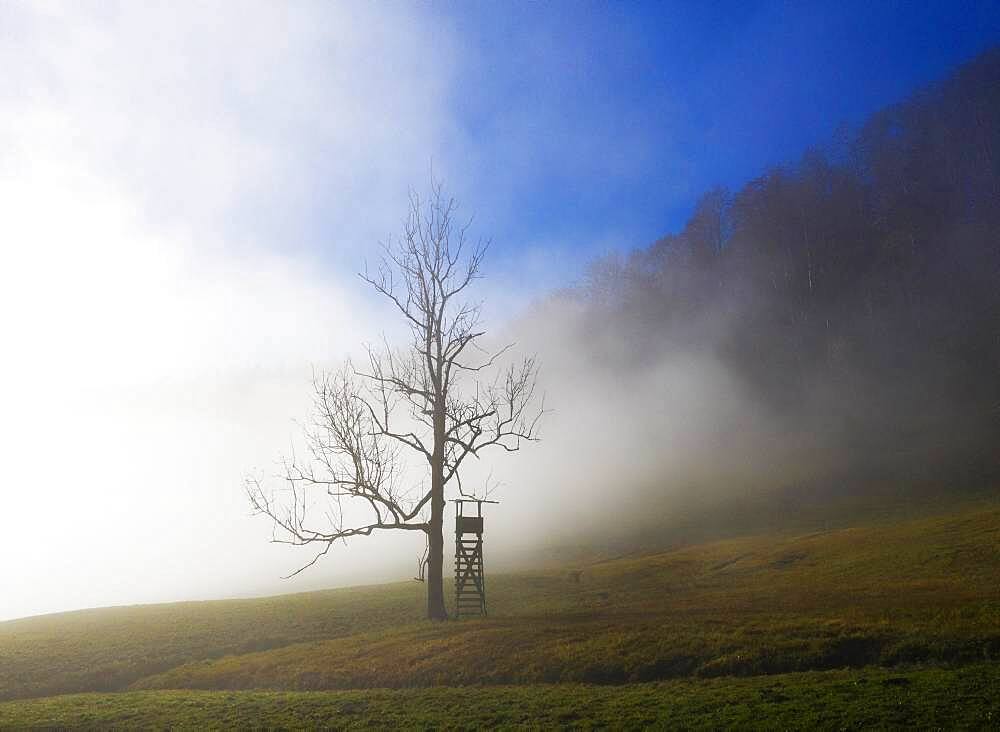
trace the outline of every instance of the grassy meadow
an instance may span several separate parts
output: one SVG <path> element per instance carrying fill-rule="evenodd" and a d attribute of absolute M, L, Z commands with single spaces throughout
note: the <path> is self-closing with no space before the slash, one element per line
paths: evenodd
<path fill-rule="evenodd" d="M 931 722 L 989 726 L 997 722 L 1000 670 L 1000 506 L 987 500 L 934 515 L 800 533 L 746 535 L 668 550 L 490 577 L 490 618 L 436 624 L 421 620 L 423 586 L 412 582 L 255 599 L 102 609 L 29 618 L 0 624 L 0 726 L 213 725 L 340 726 L 400 723 L 474 725 L 590 723 L 615 726 L 773 723 L 788 726 Z"/>
<path fill-rule="evenodd" d="M 198 729 L 263 727 L 274 728 L 358 727 L 479 728 L 583 726 L 608 727 L 714 728 L 767 726 L 779 728 L 838 729 L 864 727 L 994 728 L 1000 719 L 1000 664 L 980 664 L 956 669 L 832 671 L 704 680 L 683 679 L 618 686 L 554 684 L 300 692 L 262 691 L 140 691 L 111 694 L 78 694 L 0 704 L 0 727 L 17 726 L 185 728 Z"/>

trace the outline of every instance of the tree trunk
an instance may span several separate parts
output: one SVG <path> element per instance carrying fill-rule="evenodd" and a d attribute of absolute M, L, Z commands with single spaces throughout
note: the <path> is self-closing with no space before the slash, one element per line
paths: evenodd
<path fill-rule="evenodd" d="M 431 464 L 431 513 L 428 531 L 427 608 L 428 620 L 447 620 L 447 612 L 444 601 L 443 584 L 443 518 L 446 505 L 444 495 L 444 411 L 443 406 L 435 417 L 435 437 L 434 452 Z"/>
<path fill-rule="evenodd" d="M 428 534 L 427 602 L 427 614 L 429 620 L 447 620 L 447 611 L 444 604 L 443 581 L 443 533 L 442 529 L 444 508 L 443 498 L 440 502 L 433 500 L 432 514 Z"/>

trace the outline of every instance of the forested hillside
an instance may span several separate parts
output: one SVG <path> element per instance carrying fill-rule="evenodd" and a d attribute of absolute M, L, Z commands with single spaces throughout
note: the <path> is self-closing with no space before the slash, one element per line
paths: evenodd
<path fill-rule="evenodd" d="M 763 413 L 784 420 L 819 449 L 834 451 L 838 466 L 830 480 L 897 479 L 928 484 L 984 484 L 1000 473 L 1000 291 L 1000 48 L 991 50 L 948 78 L 873 116 L 857 130 L 843 130 L 826 148 L 809 152 L 795 165 L 774 169 L 735 192 L 718 189 L 704 194 L 684 229 L 626 257 L 608 257 L 593 264 L 584 283 L 567 294 L 593 312 L 583 323 L 612 322 L 618 325 L 588 334 L 596 356 L 609 368 L 626 368 L 665 350 L 684 350 L 716 357 L 747 386 Z"/>

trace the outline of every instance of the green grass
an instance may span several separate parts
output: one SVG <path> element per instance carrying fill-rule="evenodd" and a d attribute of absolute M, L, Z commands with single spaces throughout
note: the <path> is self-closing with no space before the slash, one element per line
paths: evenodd
<path fill-rule="evenodd" d="M 208 721 L 240 723 L 218 705 L 228 698 L 277 725 L 309 726 L 308 709 L 330 720 L 348 700 L 373 699 L 371 711 L 350 719 L 363 724 L 399 709 L 419 721 L 462 698 L 480 699 L 497 723 L 527 721 L 511 710 L 533 710 L 552 723 L 565 722 L 546 711 L 594 697 L 594 719 L 616 720 L 623 704 L 631 705 L 628 720 L 642 725 L 644 707 L 659 709 L 653 721 L 688 724 L 688 718 L 661 715 L 704 713 L 721 725 L 741 722 L 711 707 L 732 689 L 743 701 L 722 704 L 727 714 L 744 714 L 776 679 L 789 688 L 789 714 L 801 724 L 808 720 L 809 684 L 824 685 L 837 712 L 822 724 L 849 714 L 850 692 L 884 700 L 924 685 L 929 691 L 904 703 L 913 714 L 944 715 L 948 693 L 975 695 L 961 684 L 995 684 L 1000 650 L 1000 506 L 983 502 L 947 513 L 816 532 L 746 536 L 549 570 L 489 576 L 490 618 L 434 624 L 421 620 L 424 588 L 415 582 L 256 599 L 91 610 L 0 623 L 0 701 L 83 692 L 128 692 L 120 695 L 55 698 L 0 706 L 0 726 L 46 719 L 55 724 L 109 724 L 136 709 L 136 724 L 161 725 L 176 714 L 197 727 Z M 850 679 L 887 679 L 902 672 L 909 681 L 857 690 Z M 975 714 L 993 712 L 992 706 L 972 700 Z M 863 708 L 890 710 L 865 696 Z M 471 716 L 463 724 L 487 724 L 494 720 Z"/>
<path fill-rule="evenodd" d="M 987 728 L 1000 724 L 1000 664 L 983 664 L 956 669 L 828 671 L 733 679 L 683 680 L 622 686 L 593 686 L 573 684 L 321 692 L 248 692 L 155 691 L 65 696 L 0 704 L 0 727 L 44 727 L 239 728 L 393 727 L 422 728 L 461 727 L 465 728 L 591 726 L 618 728 L 721 728 L 840 729 L 867 726 L 910 728 Z"/>
<path fill-rule="evenodd" d="M 79 692 L 120 690 L 139 679 L 191 661 L 284 646 L 291 643 L 334 638 L 364 630 L 390 627 L 419 618 L 421 588 L 414 583 L 399 583 L 394 585 L 351 588 L 257 599 L 183 603 L 100 609 L 41 616 L 0 623 L 0 699 Z"/>
<path fill-rule="evenodd" d="M 489 619 L 440 624 L 416 622 L 267 650 L 190 663 L 134 682 L 133 688 L 272 689 L 303 690 L 448 684 L 515 684 L 560 682 L 625 683 L 686 676 L 743 675 L 905 663 L 956 663 L 1000 659 L 1000 511 L 992 508 L 892 525 L 848 529 L 796 537 L 748 537 L 695 546 L 651 556 L 603 562 L 586 568 L 578 584 L 563 573 L 499 576 L 490 580 L 493 613 Z"/>

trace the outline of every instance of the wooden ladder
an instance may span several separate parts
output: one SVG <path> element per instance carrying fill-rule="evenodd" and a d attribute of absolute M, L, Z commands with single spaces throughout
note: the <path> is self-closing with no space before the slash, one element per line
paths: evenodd
<path fill-rule="evenodd" d="M 456 612 L 458 618 L 474 615 L 485 616 L 487 613 L 485 591 L 485 582 L 483 562 L 483 544 L 481 535 L 476 535 L 470 539 L 460 534 L 456 536 L 455 569 Z"/>

